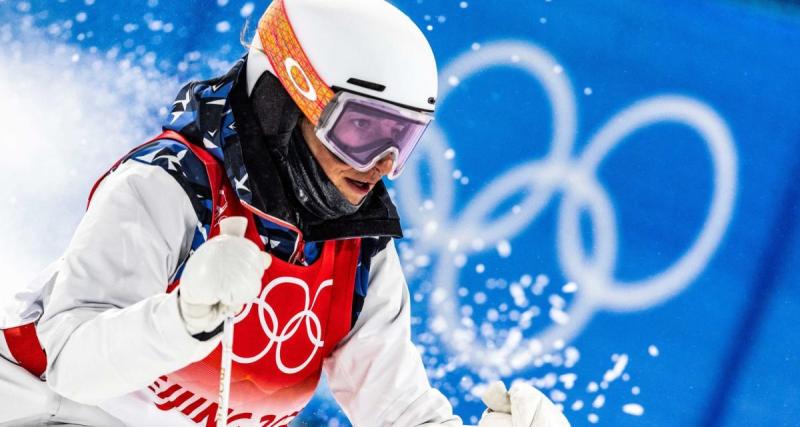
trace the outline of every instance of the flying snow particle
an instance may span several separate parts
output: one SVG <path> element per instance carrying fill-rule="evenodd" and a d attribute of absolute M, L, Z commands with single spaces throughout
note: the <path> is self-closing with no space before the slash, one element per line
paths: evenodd
<path fill-rule="evenodd" d="M 586 87 L 585 89 L 584 87 L 583 93 L 587 96 L 588 96 L 592 95 L 593 91 L 591 87 Z"/>
<path fill-rule="evenodd" d="M 447 322 L 440 316 L 438 316 L 430 323 L 430 327 L 432 331 L 438 334 L 440 334 L 447 330 Z"/>
<path fill-rule="evenodd" d="M 566 294 L 568 294 L 576 292 L 578 288 L 578 285 L 574 282 L 567 282 L 562 288 L 562 292 Z"/>
<path fill-rule="evenodd" d="M 528 307 L 528 301 L 526 297 L 525 298 L 525 293 L 521 285 L 515 283 L 510 286 L 509 291 L 513 298 L 514 304 L 518 307 Z"/>
<path fill-rule="evenodd" d="M 243 17 L 247 17 L 251 16 L 253 12 L 255 7 L 254 3 L 250 2 L 246 2 L 240 10 L 240 15 Z"/>
<path fill-rule="evenodd" d="M 564 384 L 564 388 L 568 390 L 572 389 L 578 376 L 574 373 L 567 373 L 559 376 L 559 380 Z"/>
<path fill-rule="evenodd" d="M 535 306 L 523 312 L 520 318 L 519 322 L 519 326 L 524 329 L 530 328 L 532 319 L 540 314 L 540 311 L 538 307 Z"/>
<path fill-rule="evenodd" d="M 475 268 L 475 271 L 480 274 L 482 274 L 485 270 L 485 265 L 483 264 L 477 264 Z"/>
<path fill-rule="evenodd" d="M 599 419 L 599 416 L 593 413 L 591 413 L 587 416 L 587 420 L 591 423 L 594 424 L 598 423 Z"/>
<path fill-rule="evenodd" d="M 458 248 L 460 243 L 459 240 L 454 238 L 455 239 L 451 239 L 448 243 L 448 249 L 450 252 L 454 252 L 457 251 Z"/>
<path fill-rule="evenodd" d="M 459 7 L 463 9 L 467 8 L 468 6 L 468 2 L 464 1 L 462 1 L 459 3 Z"/>
<path fill-rule="evenodd" d="M 640 387 L 636 386 L 633 386 L 631 389 L 631 394 L 635 395 L 639 395 L 640 393 Z"/>
<path fill-rule="evenodd" d="M 476 251 L 481 251 L 483 250 L 485 246 L 485 242 L 483 239 L 479 238 L 475 238 L 470 242 L 470 246 Z"/>
<path fill-rule="evenodd" d="M 650 356 L 655 357 L 659 356 L 659 349 L 654 345 L 650 345 L 648 348 L 648 352 Z"/>
<path fill-rule="evenodd" d="M 555 308 L 550 308 L 549 315 L 552 321 L 558 324 L 563 325 L 569 323 L 569 315 L 565 312 L 559 309 Z"/>
<path fill-rule="evenodd" d="M 628 403 L 630 404 L 625 404 L 622 409 L 624 413 L 635 416 L 639 416 L 643 415 L 644 411 L 644 409 L 641 405 L 633 403 Z"/>
<path fill-rule="evenodd" d="M 556 389 L 550 391 L 550 399 L 554 402 L 564 402 L 567 398 L 567 396 L 563 391 Z"/>
<path fill-rule="evenodd" d="M 501 240 L 497 245 L 496 249 L 500 257 L 505 258 L 509 257 L 512 251 L 510 243 L 506 240 Z"/>
<path fill-rule="evenodd" d="M 604 381 L 609 383 L 612 382 L 621 376 L 625 369 L 627 365 L 628 361 L 628 357 L 625 353 L 618 356 L 612 369 L 605 372 L 603 379 Z"/>
<path fill-rule="evenodd" d="M 471 48 L 474 52 L 475 51 L 479 50 L 481 46 L 480 43 L 474 42 L 473 44 L 472 42 Z"/>
<path fill-rule="evenodd" d="M 76 21 L 81 23 L 86 21 L 87 19 L 87 13 L 83 12 L 80 12 L 76 14 L 75 19 Z"/>
<path fill-rule="evenodd" d="M 595 408 L 598 409 L 603 407 L 605 403 L 605 396 L 602 394 L 598 394 L 591 405 Z"/>
<path fill-rule="evenodd" d="M 549 277 L 543 274 L 539 274 L 536 278 L 532 291 L 534 295 L 541 295 L 546 287 L 549 283 Z"/>
<path fill-rule="evenodd" d="M 548 300 L 552 307 L 553 307 L 560 310 L 564 308 L 566 304 L 566 302 L 563 298 L 558 295 L 554 294 L 552 294 L 548 299 Z"/>
<path fill-rule="evenodd" d="M 450 148 L 446 150 L 444 154 L 445 159 L 447 159 L 449 160 L 454 158 L 455 156 L 455 151 L 451 148 Z M 456 79 L 456 84 L 458 84 L 458 80 L 457 77 L 450 77 Z"/>
<path fill-rule="evenodd" d="M 584 402 L 581 400 L 577 400 L 571 405 L 571 409 L 574 411 L 578 411 L 582 409 L 584 405 Z"/>
<path fill-rule="evenodd" d="M 231 27 L 230 23 L 227 21 L 221 21 L 216 24 L 216 31 L 222 33 L 224 33 L 230 31 Z"/>
<path fill-rule="evenodd" d="M 566 348 L 564 352 L 565 358 L 565 362 L 564 364 L 566 368 L 571 368 L 579 361 L 580 357 L 580 352 L 574 347 L 571 346 Z"/>

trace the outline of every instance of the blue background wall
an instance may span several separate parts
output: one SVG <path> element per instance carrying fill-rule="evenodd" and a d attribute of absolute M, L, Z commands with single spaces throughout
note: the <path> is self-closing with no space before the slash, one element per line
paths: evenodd
<path fill-rule="evenodd" d="M 494 378 L 531 380 L 563 406 L 573 425 L 795 425 L 800 413 L 799 335 L 794 330 L 800 307 L 800 234 L 797 205 L 800 158 L 800 10 L 787 6 L 729 1 L 582 1 L 552 0 L 460 1 L 405 0 L 393 2 L 424 29 L 437 55 L 445 95 L 426 146 L 394 189 L 409 235 L 400 247 L 414 298 L 414 331 L 434 385 L 441 388 L 468 422 L 482 412 L 475 386 Z M 57 195 L 50 184 L 35 197 L 14 183 L 13 168 L 2 171 L 0 193 L 18 212 L 39 211 L 42 204 L 63 208 L 53 242 L 41 243 L 45 231 L 32 226 L 16 233 L 35 268 L 60 252 L 80 215 L 87 186 L 116 156 L 154 132 L 180 82 L 221 72 L 243 53 L 238 34 L 248 16 L 256 21 L 265 4 L 238 0 L 109 2 L 86 0 L 0 0 L 0 69 L 8 86 L 25 81 L 25 63 L 81 87 L 82 122 L 95 126 L 123 110 L 126 125 L 100 141 L 54 141 L 20 140 L 13 132 L 0 138 L 5 153 L 14 153 L 24 144 L 43 148 L 35 154 L 20 152 L 23 163 L 66 153 L 63 161 L 75 165 L 42 180 L 78 175 Z M 27 113 L 42 123 L 57 120 L 59 100 L 70 94 L 54 89 L 38 110 L 10 110 L 1 117 L 4 129 Z M 347 423 L 324 391 L 296 424 Z M 452 339 L 453 326 L 471 329 L 477 331 L 473 339 Z M 27 221 L 19 214 L 9 213 L 5 227 L 17 230 Z M 10 262 L 3 272 L 22 278 L 31 273 Z M 622 410 L 624 404 L 640 404 L 645 413 L 637 417 Z M 709 239 L 703 251 L 691 252 L 701 235 Z M 600 152 L 596 171 L 589 165 L 592 154 Z M 12 93 L 7 105 L 24 104 Z M 611 368 L 627 362 L 617 378 Z M 605 139 L 613 148 L 596 151 Z M 630 131 L 603 137 L 628 126 Z M 101 152 L 87 161 L 85 153 Z"/>

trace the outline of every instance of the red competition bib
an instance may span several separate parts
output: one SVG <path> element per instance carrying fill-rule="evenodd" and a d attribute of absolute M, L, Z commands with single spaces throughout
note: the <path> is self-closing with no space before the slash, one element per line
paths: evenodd
<path fill-rule="evenodd" d="M 312 398 L 321 375 L 322 361 L 349 330 L 353 283 L 358 249 L 358 240 L 326 241 L 320 258 L 309 267 L 293 265 L 275 258 L 263 278 L 261 295 L 238 314 L 235 319 L 229 422 L 231 426 L 286 426 Z M 159 409 L 179 411 L 201 425 L 215 426 L 222 348 L 218 346 L 207 358 L 157 380 L 152 386 Z"/>

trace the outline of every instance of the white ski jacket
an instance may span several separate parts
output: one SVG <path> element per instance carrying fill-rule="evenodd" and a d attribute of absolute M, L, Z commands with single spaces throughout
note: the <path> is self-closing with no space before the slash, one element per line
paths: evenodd
<path fill-rule="evenodd" d="M 198 219 L 182 187 L 162 168 L 135 162 L 126 162 L 103 180 L 64 255 L 10 301 L 4 302 L 0 314 L 0 329 L 38 320 L 37 330 L 48 359 L 45 383 L 17 365 L 0 337 L 0 425 L 40 425 L 46 422 L 96 426 L 195 426 L 182 417 L 156 409 L 147 385 L 160 375 L 167 374 L 204 357 L 220 342 L 218 337 L 202 343 L 187 332 L 178 312 L 177 293 L 165 293 L 166 286 L 179 265 L 187 256 Z M 392 242 L 373 258 L 365 304 L 354 327 L 324 364 L 330 390 L 354 426 L 414 426 L 423 425 L 462 426 L 447 399 L 429 384 L 418 350 L 411 341 L 409 293 L 395 248 Z"/>

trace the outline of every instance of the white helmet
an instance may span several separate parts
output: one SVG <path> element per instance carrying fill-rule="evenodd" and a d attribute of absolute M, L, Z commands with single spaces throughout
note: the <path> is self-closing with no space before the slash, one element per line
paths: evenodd
<path fill-rule="evenodd" d="M 423 33 L 403 12 L 384 0 L 274 0 L 260 20 L 257 33 L 253 40 L 247 63 L 247 83 L 249 95 L 260 77 L 266 70 L 277 76 L 297 105 L 314 125 L 318 124 L 323 110 L 334 97 L 334 90 L 343 90 L 378 99 L 407 109 L 429 113 L 433 112 L 437 93 L 438 74 L 433 52 Z"/>

